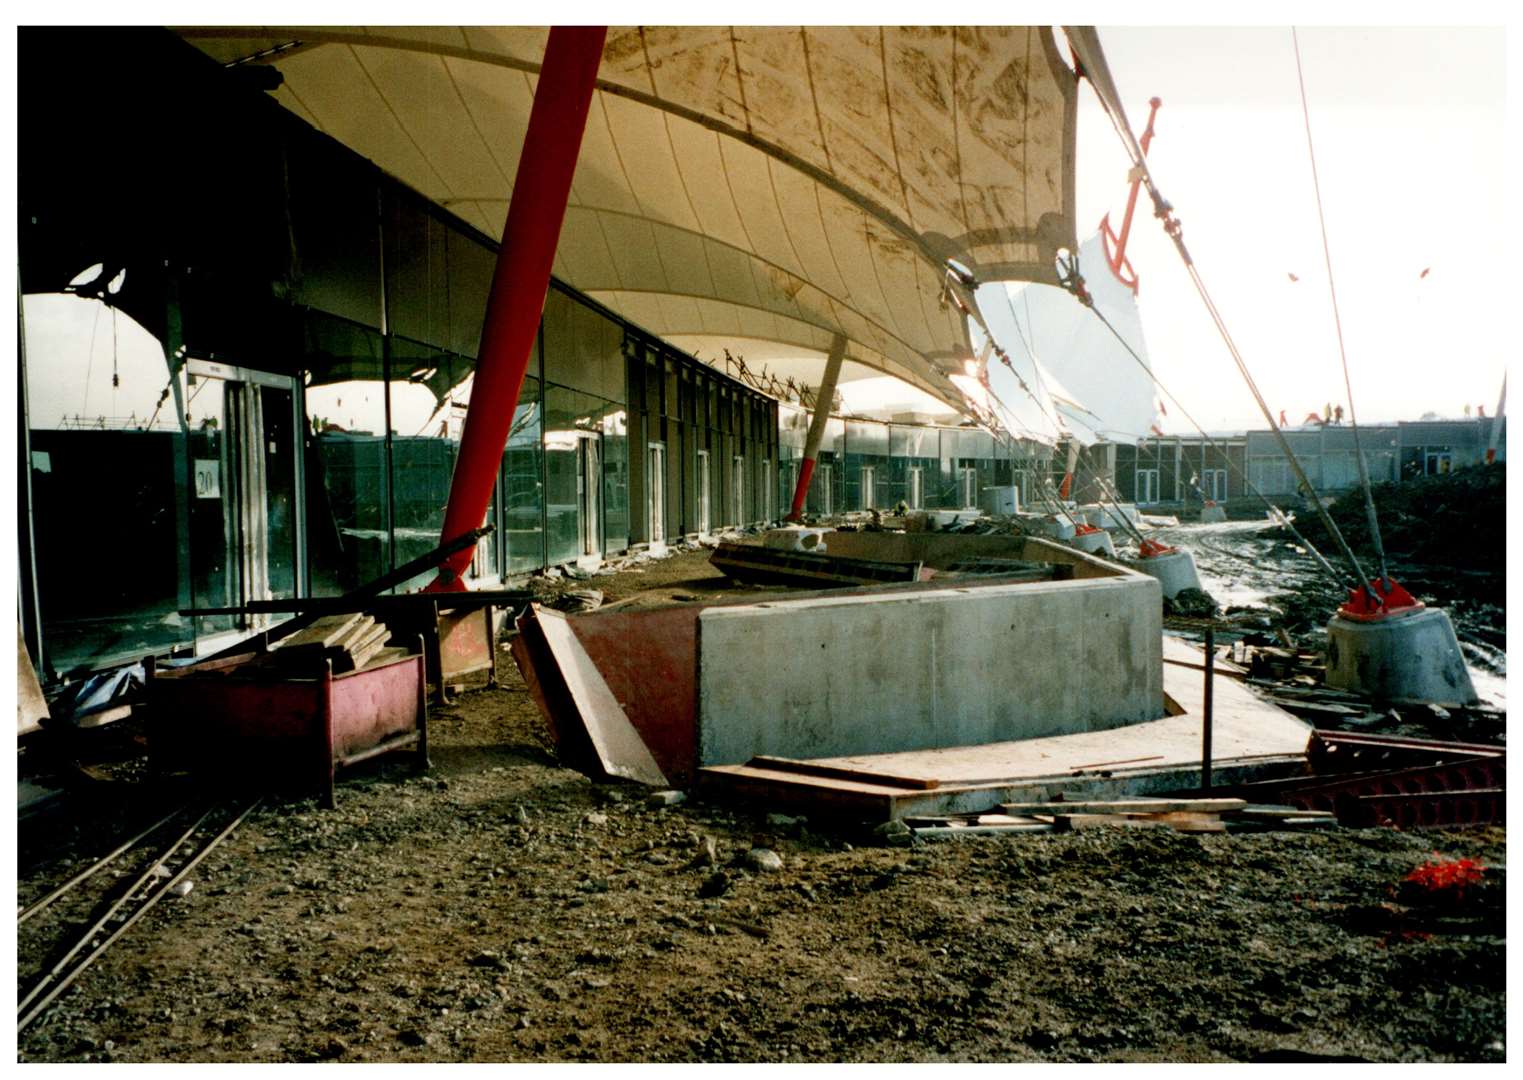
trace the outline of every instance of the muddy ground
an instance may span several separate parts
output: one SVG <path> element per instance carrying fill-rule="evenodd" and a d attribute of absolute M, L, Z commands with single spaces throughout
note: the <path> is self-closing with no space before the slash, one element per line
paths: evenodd
<path fill-rule="evenodd" d="M 768 820 L 765 806 L 651 805 L 640 789 L 596 785 L 558 765 L 538 714 L 505 653 L 501 689 L 474 689 L 431 716 L 432 772 L 418 777 L 404 758 L 359 766 L 341 783 L 335 811 L 295 796 L 270 797 L 193 874 L 194 889 L 153 909 L 18 1039 L 21 1062 L 527 1061 L 1235 1061 L 1349 1057 L 1377 1061 L 1504 1061 L 1505 831 L 1497 829 L 1413 833 L 1337 830 L 1310 834 L 1198 835 L 1126 830 L 968 839 L 904 848 L 883 847 L 850 822 Z M 18 834 L 19 906 L 33 901 L 184 792 L 143 781 L 128 729 L 114 737 L 122 756 L 57 811 L 24 824 Z M 86 924 L 105 887 L 91 882 L 20 928 L 17 987 L 24 993 Z M 646 588 L 707 598 L 727 590 L 698 552 L 560 588 L 600 588 L 611 603 Z M 1435 853 L 1472 858 L 1493 869 L 1456 904 L 1435 908 L 1400 882 Z M 758 844 L 781 855 L 780 871 L 752 870 L 745 857 Z M 142 868 L 129 860 L 111 885 Z"/>

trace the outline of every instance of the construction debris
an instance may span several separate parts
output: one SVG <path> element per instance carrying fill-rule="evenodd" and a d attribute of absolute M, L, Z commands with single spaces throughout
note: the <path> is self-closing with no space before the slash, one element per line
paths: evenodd
<path fill-rule="evenodd" d="M 1325 828 L 1338 824 L 1334 815 L 1328 811 L 1309 810 L 1287 805 L 1251 805 L 1237 798 L 1172 798 L 1008 803 L 1000 805 L 1000 812 L 905 818 L 902 824 L 911 838 L 927 839 L 1006 834 L 1078 831 L 1100 828 L 1159 828 L 1188 833 L 1208 833 Z M 882 833 L 887 841 L 905 833 L 901 830 L 896 834 Z"/>
<path fill-rule="evenodd" d="M 920 579 L 922 564 L 918 562 L 897 563 L 844 557 L 799 550 L 784 550 L 756 545 L 724 542 L 718 545 L 710 561 L 713 566 L 735 580 L 764 585 L 789 585 L 818 588 L 845 587 L 916 581 Z"/>

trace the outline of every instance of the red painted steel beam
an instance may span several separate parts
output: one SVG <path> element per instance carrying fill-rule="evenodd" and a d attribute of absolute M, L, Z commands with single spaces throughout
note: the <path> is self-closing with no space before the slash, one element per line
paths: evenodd
<path fill-rule="evenodd" d="M 807 494 L 826 427 L 847 343 L 844 335 L 839 333 L 834 336 L 821 382 L 815 394 L 815 408 L 806 437 L 806 444 L 790 511 L 785 520 L 796 523 L 802 517 Z"/>
<path fill-rule="evenodd" d="M 514 184 L 486 311 L 473 386 L 441 535 L 445 541 L 479 527 L 486 516 L 538 328 L 606 36 L 606 27 L 554 27 L 550 31 Z M 473 553 L 467 548 L 444 563 L 428 591 L 463 591 L 463 574 Z"/>

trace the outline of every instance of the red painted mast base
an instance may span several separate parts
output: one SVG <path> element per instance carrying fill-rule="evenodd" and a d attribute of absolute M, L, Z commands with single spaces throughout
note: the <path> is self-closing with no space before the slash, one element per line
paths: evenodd
<path fill-rule="evenodd" d="M 1349 600 L 1337 610 L 1339 616 L 1356 621 L 1369 622 L 1415 612 L 1426 606 L 1388 576 L 1384 579 L 1371 579 L 1367 588 L 1349 589 Z M 1373 594 L 1378 594 L 1379 604 Z"/>
<path fill-rule="evenodd" d="M 797 523 L 802 518 L 808 490 L 816 464 L 813 458 L 804 458 L 801 463 L 799 477 L 797 482 L 793 504 L 785 520 L 791 523 Z"/>
<path fill-rule="evenodd" d="M 550 30 L 515 178 L 486 308 L 473 385 L 441 532 L 444 540 L 469 533 L 486 519 L 539 324 L 605 41 L 606 27 L 558 26 Z M 468 548 L 449 558 L 427 591 L 461 592 L 473 551 Z"/>
<path fill-rule="evenodd" d="M 1178 549 L 1172 546 L 1157 541 L 1144 539 L 1139 543 L 1139 555 L 1143 558 L 1157 557 L 1176 553 Z"/>

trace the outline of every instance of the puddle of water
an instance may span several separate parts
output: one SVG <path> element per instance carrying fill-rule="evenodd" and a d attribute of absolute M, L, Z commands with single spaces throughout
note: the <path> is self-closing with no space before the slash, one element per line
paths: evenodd
<path fill-rule="evenodd" d="M 1188 524 L 1153 531 L 1150 537 L 1191 551 L 1204 589 L 1225 609 L 1235 606 L 1272 606 L 1273 599 L 1293 592 L 1331 616 L 1343 595 L 1309 553 L 1296 553 L 1279 530 L 1266 522 L 1250 521 L 1206 525 Z M 1439 568 L 1391 565 L 1391 573 L 1425 603 L 1444 608 L 1451 616 L 1476 691 L 1483 703 L 1498 708 L 1506 707 L 1505 612 L 1501 606 L 1485 603 L 1485 591 L 1465 575 Z"/>

